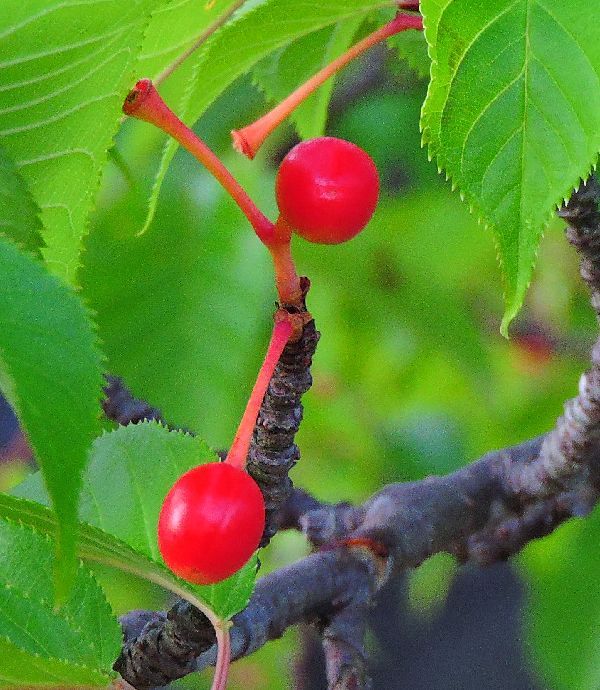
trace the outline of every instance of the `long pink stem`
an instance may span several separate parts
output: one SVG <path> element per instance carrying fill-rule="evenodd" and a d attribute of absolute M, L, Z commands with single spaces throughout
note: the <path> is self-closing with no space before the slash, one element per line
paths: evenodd
<path fill-rule="evenodd" d="M 371 47 L 395 34 L 408 29 L 423 29 L 422 16 L 399 13 L 392 21 L 372 33 L 354 45 L 346 52 L 317 73 L 265 115 L 249 125 L 241 129 L 231 131 L 234 148 L 251 159 L 255 156 L 260 147 L 269 134 L 288 117 L 291 112 L 329 78 Z"/>
<path fill-rule="evenodd" d="M 231 662 L 231 646 L 229 630 L 217 625 L 215 630 L 217 641 L 217 657 L 215 670 L 211 690 L 226 690 L 229 670 Z"/>
<path fill-rule="evenodd" d="M 293 326 L 289 320 L 279 320 L 274 325 L 271 338 L 265 358 L 260 370 L 236 434 L 225 461 L 237 467 L 244 469 L 256 420 L 264 397 L 278 361 L 293 331 Z"/>
<path fill-rule="evenodd" d="M 268 246 L 275 234 L 274 225 L 258 208 L 242 187 L 220 160 L 204 142 L 171 111 L 149 79 L 139 80 L 124 102 L 123 110 L 126 114 L 153 124 L 174 138 L 202 164 L 206 167 L 232 197 L 246 216 L 260 239 Z"/>

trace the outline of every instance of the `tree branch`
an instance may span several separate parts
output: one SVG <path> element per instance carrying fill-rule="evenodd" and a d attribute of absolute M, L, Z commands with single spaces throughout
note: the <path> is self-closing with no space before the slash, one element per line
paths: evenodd
<path fill-rule="evenodd" d="M 372 593 L 383 583 L 392 566 L 396 571 L 416 566 L 436 552 L 464 553 L 468 538 L 495 524 L 499 514 L 506 515 L 508 508 L 502 509 L 501 469 L 508 464 L 523 467 L 537 457 L 543 436 L 511 448 L 489 453 L 475 463 L 444 477 L 431 477 L 421 481 L 387 486 L 364 505 L 364 521 L 350 536 L 382 540 L 390 550 L 386 560 L 376 557 L 367 549 L 341 547 L 316 553 L 292 565 L 261 578 L 247 608 L 233 618 L 232 643 L 234 659 L 251 654 L 267 642 L 280 636 L 286 628 L 299 622 L 320 620 L 343 608 L 363 593 Z M 186 638 L 181 633 L 183 622 L 192 611 L 196 619 L 200 614 L 182 603 L 182 618 L 168 629 L 163 618 L 148 624 L 141 634 L 127 640 L 122 656 L 115 667 L 130 684 L 141 690 L 164 684 L 194 670 L 199 670 L 214 662 L 215 650 L 204 641 L 197 643 L 188 637 L 184 664 L 178 664 L 172 645 L 164 643 L 171 638 Z M 510 534 L 514 544 L 519 541 L 519 531 L 515 530 Z M 331 506 L 329 510 L 347 510 L 346 506 Z M 474 548 L 468 554 L 476 559 L 479 552 Z M 199 655 L 195 664 L 190 663 L 190 656 Z M 490 553 L 486 553 L 483 562 L 490 562 Z"/>
<path fill-rule="evenodd" d="M 364 679 L 362 641 L 364 613 L 372 597 L 390 573 L 416 567 L 428 557 L 442 551 L 485 564 L 511 556 L 532 539 L 546 535 L 568 518 L 586 514 L 600 498 L 600 340 L 594 349 L 591 371 L 583 376 L 578 396 L 567 403 L 564 414 L 549 433 L 511 448 L 490 452 L 474 463 L 444 477 L 429 477 L 420 481 L 386 486 L 360 507 L 320 505 L 301 491 L 293 495 L 281 512 L 280 525 L 301 527 L 316 545 L 334 542 L 331 546 L 259 580 L 248 607 L 233 618 L 232 641 L 234 659 L 250 654 L 270 640 L 280 636 L 287 627 L 302 621 L 325 621 L 325 644 L 330 688 L 341 690 L 345 678 Z M 178 660 L 170 639 L 185 641 L 186 657 L 179 671 L 203 668 L 214 661 L 215 651 L 210 639 L 201 633 L 203 623 L 192 609 L 182 604 L 180 620 L 157 615 L 141 629 L 126 621 L 125 630 L 133 630 L 116 667 L 127 681 L 140 690 L 175 679 Z M 593 179 L 576 193 L 561 214 L 569 221 L 568 239 L 582 253 L 582 275 L 591 287 L 593 307 L 600 313 L 600 187 Z"/>
<path fill-rule="evenodd" d="M 566 403 L 564 415 L 559 418 L 555 427 L 544 439 L 539 461 L 519 470 L 508 478 L 513 491 L 523 500 L 544 498 L 569 489 L 572 481 L 577 479 L 579 474 L 597 463 L 600 434 L 600 342 L 597 342 L 592 352 L 592 368 L 581 377 L 579 384 L 579 395 Z M 567 238 L 581 255 L 581 275 L 590 288 L 592 305 L 597 315 L 600 315 L 600 186 L 593 176 L 573 194 L 568 204 L 560 211 L 560 215 L 568 221 Z M 506 467 L 507 475 L 511 474 L 510 468 Z"/>
<path fill-rule="evenodd" d="M 355 600 L 331 616 L 323 631 L 323 645 L 328 686 L 332 690 L 370 690 L 372 684 L 368 675 L 367 664 L 367 655 L 365 647 L 365 637 L 371 598 L 363 596 L 360 600 Z"/>

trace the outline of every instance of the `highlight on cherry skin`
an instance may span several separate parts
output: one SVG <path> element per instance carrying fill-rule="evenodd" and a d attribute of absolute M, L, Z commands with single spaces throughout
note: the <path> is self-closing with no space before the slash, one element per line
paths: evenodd
<path fill-rule="evenodd" d="M 178 479 L 168 493 L 162 505 L 158 523 L 158 543 L 161 554 L 166 564 L 175 574 L 188 581 L 197 584 L 214 584 L 236 573 L 250 558 L 257 549 L 264 530 L 265 518 L 265 509 L 263 496 L 257 484 L 244 470 L 227 463 L 209 463 L 191 469 Z"/>
<path fill-rule="evenodd" d="M 360 232 L 368 223 L 376 207 L 379 193 L 379 176 L 374 162 L 365 151 L 353 143 L 335 137 L 321 137 L 301 142 L 291 149 L 281 163 L 276 180 L 276 198 L 282 221 L 303 238 L 314 243 L 335 244 L 347 241 Z"/>

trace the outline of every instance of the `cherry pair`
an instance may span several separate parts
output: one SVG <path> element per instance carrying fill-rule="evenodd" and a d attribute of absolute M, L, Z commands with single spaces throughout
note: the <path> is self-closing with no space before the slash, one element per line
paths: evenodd
<path fill-rule="evenodd" d="M 171 570 L 188 581 L 204 584 L 220 581 L 238 571 L 257 549 L 263 532 L 265 519 L 264 501 L 259 487 L 243 468 L 251 434 L 267 386 L 263 386 L 247 409 L 251 411 L 245 430 L 243 448 L 237 453 L 235 440 L 228 458 L 229 462 L 207 464 L 194 468 L 179 478 L 164 501 L 158 525 L 159 548 L 164 559 Z M 292 149 L 281 164 L 277 178 L 276 193 L 280 214 L 279 229 L 283 223 L 309 241 L 329 244 L 343 242 L 355 236 L 368 222 L 376 206 L 378 194 L 378 175 L 374 163 L 362 149 L 346 141 L 326 137 L 302 142 Z M 277 355 L 272 362 L 274 366 L 291 333 L 291 327 L 280 340 Z M 269 368 L 266 384 L 273 373 Z M 236 441 L 242 436 L 238 430 Z"/>
<path fill-rule="evenodd" d="M 377 203 L 379 182 L 375 164 L 363 150 L 349 142 L 328 136 L 303 142 L 294 147 L 283 160 L 277 175 L 276 196 L 280 214 L 277 223 L 273 224 L 264 216 L 221 162 L 204 143 L 171 112 L 149 80 L 140 80 L 127 98 L 123 107 L 126 113 L 152 123 L 171 134 L 206 166 L 232 195 L 273 257 L 279 295 L 281 304 L 299 303 L 303 297 L 290 250 L 292 231 L 312 242 L 331 244 L 343 242 L 355 236 L 369 221 Z M 198 467 L 181 476 L 166 497 L 160 514 L 158 530 L 159 547 L 166 563 L 175 573 L 190 581 L 202 584 L 217 582 L 233 574 L 247 561 L 258 546 L 264 526 L 265 513 L 261 490 L 244 470 L 252 431 L 267 387 L 275 366 L 293 331 L 290 320 L 281 319 L 275 326 L 269 350 L 227 460 Z"/>

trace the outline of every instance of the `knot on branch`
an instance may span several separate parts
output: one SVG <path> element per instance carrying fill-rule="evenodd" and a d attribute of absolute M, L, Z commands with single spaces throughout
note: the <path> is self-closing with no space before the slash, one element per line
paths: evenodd
<path fill-rule="evenodd" d="M 299 339 L 288 343 L 277 365 L 261 407 L 254 431 L 247 462 L 247 470 L 261 488 L 265 500 L 266 512 L 266 523 L 261 546 L 267 545 L 277 530 L 277 513 L 290 495 L 292 484 L 288 474 L 301 455 L 294 439 L 302 419 L 303 410 L 300 397 L 313 385 L 310 368 L 319 337 L 314 321 L 310 319 L 304 326 Z"/>
<path fill-rule="evenodd" d="M 334 505 L 324 505 L 306 512 L 299 518 L 299 527 L 314 547 L 319 547 L 332 542 L 338 542 L 347 537 L 361 525 L 364 519 L 365 513 L 363 507 L 357 507 L 345 502 Z"/>

